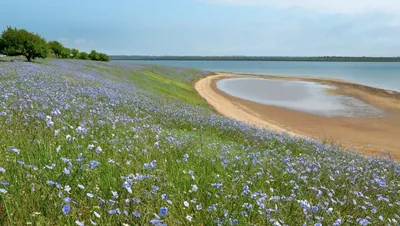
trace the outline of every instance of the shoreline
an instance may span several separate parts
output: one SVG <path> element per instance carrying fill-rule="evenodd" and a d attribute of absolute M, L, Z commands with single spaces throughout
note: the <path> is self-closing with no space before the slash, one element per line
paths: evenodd
<path fill-rule="evenodd" d="M 376 156 L 382 156 L 381 150 L 386 150 L 395 160 L 400 160 L 400 120 L 400 93 L 393 91 L 347 82 L 342 80 L 334 79 L 261 75 L 224 73 L 220 72 L 198 80 L 194 85 L 197 92 L 218 112 L 224 116 L 263 128 L 271 129 L 276 132 L 285 132 L 291 135 L 296 136 L 307 137 L 355 149 L 364 154 Z M 320 116 L 270 105 L 265 105 L 232 96 L 218 89 L 216 84 L 220 80 L 229 78 L 256 78 L 314 82 L 325 85 L 333 86 L 337 89 L 328 89 L 328 92 L 332 94 L 351 96 L 364 101 L 380 109 L 384 110 L 385 114 L 381 117 L 370 118 L 366 117 L 364 118 L 356 117 L 352 118 L 344 117 L 330 117 Z"/>

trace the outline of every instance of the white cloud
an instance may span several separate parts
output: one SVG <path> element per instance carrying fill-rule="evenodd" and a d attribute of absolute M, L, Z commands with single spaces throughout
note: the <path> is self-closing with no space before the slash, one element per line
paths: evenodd
<path fill-rule="evenodd" d="M 246 5 L 253 6 L 266 6 L 270 7 L 287 9 L 288 8 L 296 8 L 308 10 L 319 11 L 323 12 L 344 13 L 376 12 L 400 13 L 400 1 L 396 0 L 202 0 L 209 3 L 224 4 Z"/>

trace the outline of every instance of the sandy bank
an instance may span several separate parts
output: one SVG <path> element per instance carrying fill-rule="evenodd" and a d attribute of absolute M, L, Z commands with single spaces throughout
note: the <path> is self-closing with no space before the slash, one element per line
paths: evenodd
<path fill-rule="evenodd" d="M 393 158 L 400 160 L 400 94 L 398 93 L 346 82 L 340 80 L 309 78 L 270 76 L 244 75 L 227 73 L 220 73 L 202 79 L 195 83 L 195 88 L 200 95 L 213 107 L 220 113 L 225 116 L 261 127 L 268 128 L 280 132 L 287 132 L 293 135 L 300 136 L 305 136 L 346 146 L 355 148 L 361 152 L 370 155 L 382 155 L 381 151 L 384 150 L 391 154 Z M 228 78 L 234 78 L 253 77 L 269 79 L 277 79 L 297 81 L 311 81 L 326 85 L 337 86 L 336 90 L 329 90 L 334 94 L 347 95 L 355 97 L 371 104 L 385 111 L 385 113 L 382 117 L 360 118 L 336 117 L 327 117 L 291 110 L 285 108 L 260 104 L 228 95 L 217 88 L 216 84 L 218 80 Z"/>

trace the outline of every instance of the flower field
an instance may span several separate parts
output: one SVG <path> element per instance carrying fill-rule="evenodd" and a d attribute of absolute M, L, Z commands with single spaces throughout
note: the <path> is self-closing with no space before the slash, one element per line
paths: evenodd
<path fill-rule="evenodd" d="M 70 60 L 49 60 L 37 64 L 22 62 L 0 62 L 0 225 L 400 225 L 400 165 L 390 160 L 364 156 L 313 140 L 297 138 L 260 129 L 217 115 L 193 89 L 192 83 L 208 73 L 198 70 L 155 66 Z"/>

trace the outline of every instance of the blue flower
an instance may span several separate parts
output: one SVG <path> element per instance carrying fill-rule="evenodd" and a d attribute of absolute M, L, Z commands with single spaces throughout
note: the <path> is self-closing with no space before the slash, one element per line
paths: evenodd
<path fill-rule="evenodd" d="M 18 156 L 20 154 L 20 150 L 14 147 L 9 147 L 8 150 L 8 152 L 13 152 L 17 154 Z"/>
<path fill-rule="evenodd" d="M 70 173 L 70 170 L 68 168 L 64 168 L 63 173 L 67 175 L 71 174 Z"/>
<path fill-rule="evenodd" d="M 99 165 L 100 165 L 100 163 L 94 160 L 91 160 L 90 163 L 90 168 L 91 170 Z"/>
<path fill-rule="evenodd" d="M 166 194 L 162 194 L 161 196 L 162 200 L 167 200 L 167 195 Z"/>
<path fill-rule="evenodd" d="M 136 211 L 132 213 L 135 217 L 140 218 L 141 216 L 142 215 L 138 212 Z"/>
<path fill-rule="evenodd" d="M 166 216 L 168 212 L 168 208 L 166 207 L 161 207 L 160 210 L 160 212 L 159 212 L 161 216 Z"/>
<path fill-rule="evenodd" d="M 70 205 L 68 204 L 66 205 L 64 205 L 62 209 L 62 211 L 64 215 L 68 214 L 71 210 Z"/>

